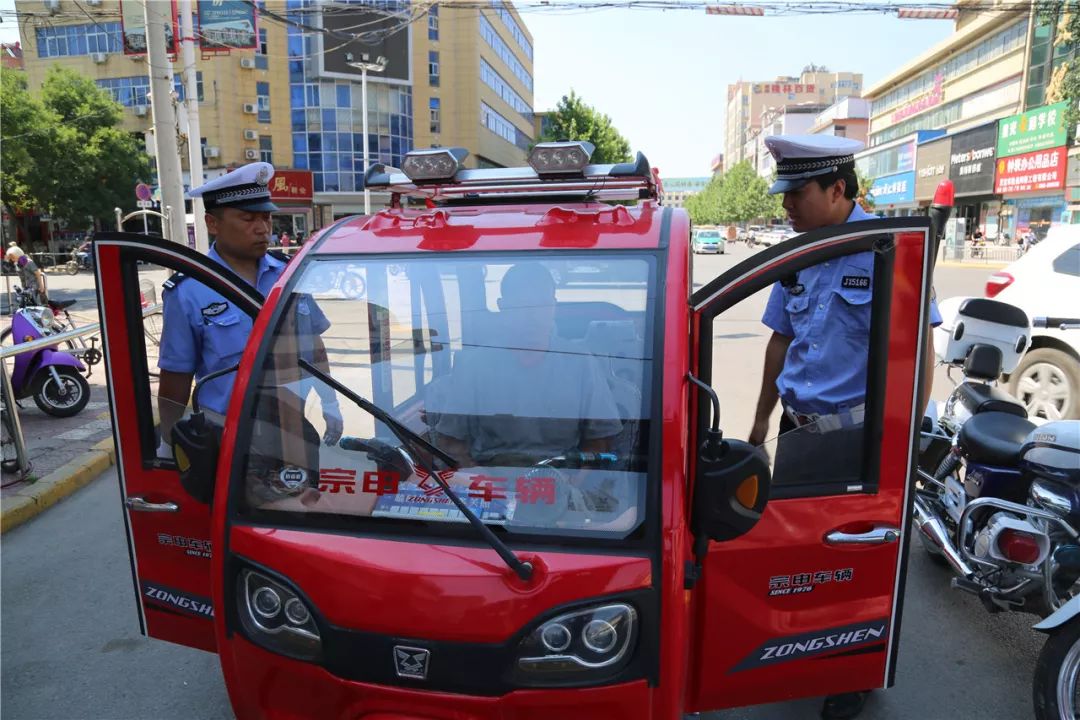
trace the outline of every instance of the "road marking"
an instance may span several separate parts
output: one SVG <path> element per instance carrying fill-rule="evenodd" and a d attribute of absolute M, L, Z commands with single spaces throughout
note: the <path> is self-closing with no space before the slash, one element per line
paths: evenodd
<path fill-rule="evenodd" d="M 56 436 L 57 439 L 66 440 L 84 440 L 97 433 L 111 429 L 111 420 L 94 420 L 80 427 L 60 434 Z"/>

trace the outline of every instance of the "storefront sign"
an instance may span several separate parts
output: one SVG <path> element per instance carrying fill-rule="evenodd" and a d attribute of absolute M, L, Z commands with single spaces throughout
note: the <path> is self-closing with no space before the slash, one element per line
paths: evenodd
<path fill-rule="evenodd" d="M 752 85 L 754 94 L 803 93 L 816 93 L 816 84 L 803 84 L 781 83 L 777 84 L 763 83 L 756 83 Z"/>
<path fill-rule="evenodd" d="M 145 55 L 147 51 L 146 18 L 144 4 L 136 0 L 121 0 L 120 7 L 121 32 L 123 43 L 123 52 L 127 55 Z M 166 53 L 172 55 L 176 53 L 176 39 L 178 35 L 176 0 L 171 0 L 171 22 L 166 21 Z M 154 3 L 154 12 L 160 12 L 159 3 Z"/>
<path fill-rule="evenodd" d="M 278 202 L 299 202 L 310 203 L 313 197 L 312 171 L 307 170 L 277 170 L 269 184 L 272 200 Z"/>
<path fill-rule="evenodd" d="M 906 204 L 914 202 L 915 192 L 915 171 L 906 172 L 882 177 L 875 180 L 870 190 L 875 202 L 875 207 L 880 208 L 887 205 Z"/>
<path fill-rule="evenodd" d="M 1065 112 L 1067 103 L 1063 102 L 1035 109 L 999 121 L 997 152 L 998 157 L 1006 157 L 1061 146 L 1066 143 Z"/>
<path fill-rule="evenodd" d="M 949 175 L 954 184 L 956 196 L 990 194 L 994 191 L 995 159 L 995 145 L 997 134 L 997 123 L 991 123 L 953 136 Z"/>
<path fill-rule="evenodd" d="M 939 74 L 934 78 L 934 84 L 928 93 L 922 96 L 893 112 L 891 119 L 891 124 L 896 124 L 909 117 L 941 104 L 944 98 L 943 91 L 943 76 Z"/>
<path fill-rule="evenodd" d="M 932 199 L 935 191 L 940 182 L 948 178 L 949 168 L 949 157 L 952 139 L 947 137 L 919 145 L 916 158 L 916 173 L 915 200 L 927 200 Z"/>
<path fill-rule="evenodd" d="M 1002 157 L 997 160 L 997 172 L 994 191 L 999 194 L 1006 194 L 1063 189 L 1066 172 L 1067 156 L 1065 147 L 1060 147 L 1011 157 Z"/>
<path fill-rule="evenodd" d="M 201 47 L 209 49 L 248 49 L 256 47 L 255 4 L 239 0 L 198 0 L 198 36 Z"/>

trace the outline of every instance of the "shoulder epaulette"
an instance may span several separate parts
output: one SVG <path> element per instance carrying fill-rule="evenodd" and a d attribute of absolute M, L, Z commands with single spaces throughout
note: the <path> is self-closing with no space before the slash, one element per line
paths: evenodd
<path fill-rule="evenodd" d="M 166 290 L 173 290 L 175 287 L 187 277 L 181 272 L 176 272 L 165 281 L 163 283 L 163 288 Z"/>
<path fill-rule="evenodd" d="M 287 264 L 291 260 L 290 256 L 279 250 L 268 250 L 267 254 L 272 257 Z"/>

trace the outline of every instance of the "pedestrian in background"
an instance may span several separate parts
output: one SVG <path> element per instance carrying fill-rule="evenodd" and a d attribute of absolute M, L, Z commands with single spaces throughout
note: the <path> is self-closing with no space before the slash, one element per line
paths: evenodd
<path fill-rule="evenodd" d="M 768 435 L 770 417 L 778 401 L 784 406 L 773 471 L 774 484 L 809 485 L 832 481 L 852 474 L 861 475 L 871 307 L 873 288 L 874 251 L 864 251 L 807 268 L 772 287 L 762 322 L 773 331 L 766 350 L 762 384 L 749 442 L 760 446 Z M 783 207 L 797 233 L 874 218 L 855 201 L 859 191 L 853 155 L 864 147 L 862 142 L 828 135 L 769 136 L 763 141 L 777 163 L 777 179 L 768 192 L 783 195 Z M 821 714 L 825 720 L 847 720 L 861 713 L 869 691 L 839 694 L 825 699 Z M 934 351 L 928 346 L 924 371 L 924 397 L 928 397 Z M 931 324 L 942 320 L 931 303 Z"/>
<path fill-rule="evenodd" d="M 46 279 L 44 274 L 33 260 L 17 245 L 10 245 L 6 252 L 5 259 L 13 264 L 20 279 L 21 286 L 32 305 L 47 306 L 48 300 Z"/>

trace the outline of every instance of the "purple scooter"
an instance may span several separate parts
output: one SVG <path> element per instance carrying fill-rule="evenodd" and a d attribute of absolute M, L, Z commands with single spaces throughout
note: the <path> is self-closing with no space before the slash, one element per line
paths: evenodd
<path fill-rule="evenodd" d="M 73 355 L 51 346 L 21 353 L 15 356 L 11 383 L 16 400 L 32 396 L 38 407 L 44 412 L 55 417 L 70 417 L 80 412 L 87 404 L 90 398 L 90 385 L 81 372 L 87 370 L 82 362 Z M 31 306 L 15 310 L 12 319 L 11 334 L 14 344 L 30 342 L 53 334 L 54 316 L 49 307 Z"/>

